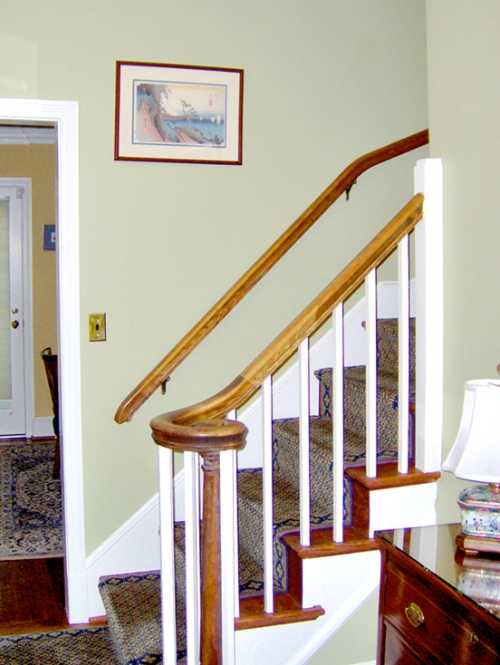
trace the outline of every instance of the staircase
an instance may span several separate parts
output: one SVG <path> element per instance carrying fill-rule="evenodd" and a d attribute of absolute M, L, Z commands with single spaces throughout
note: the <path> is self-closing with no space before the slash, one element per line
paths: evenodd
<path fill-rule="evenodd" d="M 428 524 L 435 520 L 436 481 L 439 476 L 442 390 L 442 275 L 441 170 L 439 160 L 423 160 L 416 168 L 416 186 L 418 193 L 324 290 L 234 381 L 218 394 L 198 404 L 159 416 L 152 421 L 153 438 L 159 447 L 160 484 L 161 577 L 155 572 L 102 579 L 100 586 L 121 663 L 160 662 L 170 665 L 186 659 L 188 665 L 304 664 L 377 586 L 379 559 L 373 535 L 374 530 Z M 198 343 L 290 247 L 341 193 L 351 188 L 356 170 L 347 169 L 290 229 L 210 311 L 122 403 L 115 418 L 124 423 Z M 344 302 L 364 284 L 366 305 L 366 366 L 344 367 Z M 273 419 L 273 374 L 296 353 L 298 369 L 298 418 Z M 261 463 L 250 469 L 237 469 L 237 452 L 245 447 L 248 431 L 238 412 L 254 394 L 261 403 Z M 377 320 L 377 270 L 396 249 L 398 257 L 398 320 Z M 331 322 L 331 367 L 310 372 L 309 339 L 329 318 Z M 173 452 L 184 454 L 185 492 L 185 523 L 173 524 Z M 410 234 L 415 229 L 416 282 L 415 311 L 417 334 L 410 316 Z M 310 416 L 311 380 L 320 382 L 318 415 Z M 389 146 L 367 160 L 373 164 L 398 154 Z M 426 138 L 404 140 L 405 151 Z M 148 588 L 146 602 L 139 601 L 138 587 Z"/>
<path fill-rule="evenodd" d="M 161 662 L 162 646 L 160 611 L 160 571 L 151 571 L 142 574 L 101 577 L 100 590 L 108 617 L 110 633 L 118 658 L 123 665 Z M 296 532 L 300 525 L 299 489 L 299 418 L 288 418 L 273 421 L 273 492 L 274 504 L 273 547 L 274 553 L 273 590 L 280 606 L 295 613 L 295 620 L 312 620 L 324 614 L 322 607 L 315 607 L 306 612 L 302 611 L 300 601 L 288 587 L 290 572 L 288 568 L 289 550 L 283 539 L 284 535 Z M 241 607 L 250 613 L 257 606 L 264 589 L 264 574 L 262 554 L 263 524 L 262 483 L 262 469 L 239 469 L 238 474 L 239 593 Z M 318 415 L 310 417 L 311 481 L 311 528 L 331 531 L 333 521 L 332 498 L 332 367 L 315 371 L 315 375 L 320 384 Z M 379 443 L 377 457 L 379 464 L 396 461 L 398 446 L 398 319 L 379 319 L 377 323 L 377 401 L 378 405 L 377 436 Z M 366 369 L 363 365 L 344 369 L 344 393 L 345 467 L 360 467 L 366 463 Z M 176 610 L 177 622 L 177 662 L 186 663 L 185 560 L 185 544 L 184 523 L 175 523 Z M 346 475 L 344 483 L 343 520 L 345 527 L 353 527 L 353 497 L 352 482 Z M 410 320 L 410 389 L 413 397 L 415 389 L 415 319 Z M 409 434 L 412 461 L 414 454 L 414 420 L 411 416 Z M 248 618 L 237 620 L 241 627 L 253 627 L 253 622 Z M 366 549 L 374 549 L 372 542 Z"/>

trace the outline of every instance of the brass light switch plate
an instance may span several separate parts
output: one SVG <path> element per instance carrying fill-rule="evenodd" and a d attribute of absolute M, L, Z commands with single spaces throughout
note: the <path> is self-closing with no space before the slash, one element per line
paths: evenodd
<path fill-rule="evenodd" d="M 98 314 L 89 314 L 89 341 L 106 341 L 106 316 L 103 312 Z"/>

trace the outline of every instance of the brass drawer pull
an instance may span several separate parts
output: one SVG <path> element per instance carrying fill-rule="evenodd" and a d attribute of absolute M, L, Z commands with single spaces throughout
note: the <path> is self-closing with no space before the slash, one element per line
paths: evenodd
<path fill-rule="evenodd" d="M 405 608 L 405 614 L 408 620 L 412 626 L 416 628 L 424 624 L 425 619 L 424 615 L 422 611 L 418 605 L 412 602 L 409 606 Z"/>
<path fill-rule="evenodd" d="M 477 635 L 476 634 L 471 632 L 469 636 L 470 642 L 471 644 L 475 644 L 479 643 L 479 639 Z"/>

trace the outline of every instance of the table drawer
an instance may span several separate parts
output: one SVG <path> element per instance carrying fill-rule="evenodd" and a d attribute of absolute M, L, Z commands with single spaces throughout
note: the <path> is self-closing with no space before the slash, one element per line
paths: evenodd
<path fill-rule="evenodd" d="M 396 630 L 389 625 L 386 625 L 385 630 L 384 661 L 383 660 L 384 665 L 423 665 L 423 661 L 416 657 L 409 647 L 405 644 L 400 635 Z"/>
<path fill-rule="evenodd" d="M 446 599 L 447 610 L 445 612 L 440 605 L 440 600 L 445 601 L 444 597 L 433 596 L 432 600 L 417 586 L 413 586 L 397 569 L 390 566 L 384 583 L 385 603 L 385 619 L 394 626 L 403 634 L 415 653 L 419 654 L 419 644 L 432 653 L 441 661 L 447 665 L 470 665 L 477 663 L 483 665 L 498 665 L 500 661 L 484 636 L 466 622 L 451 618 L 449 612 L 451 599 Z M 461 615 L 457 607 L 457 618 Z"/>

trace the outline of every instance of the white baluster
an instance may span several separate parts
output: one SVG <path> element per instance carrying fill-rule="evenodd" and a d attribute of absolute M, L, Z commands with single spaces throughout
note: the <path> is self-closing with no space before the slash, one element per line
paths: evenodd
<path fill-rule="evenodd" d="M 198 453 L 184 452 L 185 489 L 185 559 L 186 581 L 186 623 L 187 659 L 188 665 L 198 665 L 200 656 L 200 535 L 199 531 L 200 517 L 199 481 L 200 473 L 200 461 Z"/>
<path fill-rule="evenodd" d="M 334 523 L 333 536 L 335 542 L 343 542 L 343 509 L 344 443 L 344 364 L 343 303 L 335 308 L 332 318 L 334 353 L 332 385 L 333 399 L 331 403 L 332 412 L 333 444 L 333 519 Z"/>
<path fill-rule="evenodd" d="M 237 575 L 237 551 L 234 546 L 237 541 L 235 532 L 236 512 L 236 497 L 234 480 L 236 473 L 236 451 L 227 451 L 220 454 L 221 494 L 220 498 L 221 514 L 221 588 L 222 606 L 222 643 L 223 657 L 222 662 L 226 665 L 235 665 L 235 633 L 234 622 L 236 611 L 235 599 L 236 595 L 235 582 Z M 228 546 L 233 542 L 233 547 Z"/>
<path fill-rule="evenodd" d="M 160 533 L 161 551 L 161 596 L 162 630 L 163 660 L 164 665 L 177 665 L 177 658 L 176 614 L 175 587 L 174 541 L 173 476 L 173 451 L 158 446 L 159 478 Z"/>
<path fill-rule="evenodd" d="M 234 617 L 237 618 L 240 616 L 239 598 L 239 549 L 238 545 L 239 541 L 238 534 L 238 486 L 237 482 L 238 474 L 238 452 L 234 451 L 233 464 L 234 468 L 232 477 L 234 501 L 233 520 L 233 542 L 234 564 Z M 235 409 L 227 415 L 227 419 L 233 420 L 237 420 L 237 413 Z"/>
<path fill-rule="evenodd" d="M 366 389 L 366 471 L 368 477 L 376 477 L 377 473 L 377 352 L 377 305 L 376 282 L 376 270 L 372 270 L 365 280 L 366 290 L 367 314 L 366 320 L 367 342 Z"/>
<path fill-rule="evenodd" d="M 409 444 L 408 434 L 409 422 L 409 317 L 409 236 L 405 236 L 400 242 L 398 246 L 399 281 L 399 344 L 398 357 L 399 361 L 398 374 L 399 387 L 398 392 L 398 472 L 404 474 L 408 474 Z"/>
<path fill-rule="evenodd" d="M 274 612 L 273 578 L 273 494 L 273 477 L 272 404 L 272 377 L 268 377 L 262 384 L 263 422 L 263 501 L 264 513 L 263 517 L 264 539 L 264 610 L 269 613 Z"/>
<path fill-rule="evenodd" d="M 310 546 L 310 408 L 309 385 L 309 340 L 305 339 L 299 346 L 299 438 L 300 460 L 300 540 L 302 546 Z"/>

